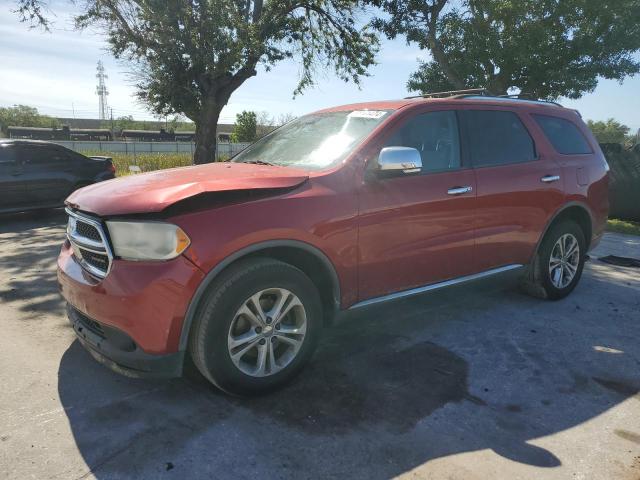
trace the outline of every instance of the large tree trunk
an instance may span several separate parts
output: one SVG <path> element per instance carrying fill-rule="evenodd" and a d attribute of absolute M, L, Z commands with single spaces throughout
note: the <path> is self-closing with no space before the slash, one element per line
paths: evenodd
<path fill-rule="evenodd" d="M 222 108 L 216 102 L 207 102 L 203 108 L 196 123 L 194 164 L 201 164 L 210 163 L 216 161 L 217 131 L 217 126 L 220 114 Z"/>
<path fill-rule="evenodd" d="M 214 79 L 209 83 L 209 89 L 205 98 L 196 123 L 196 137 L 195 135 L 196 150 L 194 154 L 194 164 L 201 164 L 217 161 L 216 154 L 217 137 L 216 132 L 218 122 L 222 108 L 226 105 L 232 93 L 247 79 L 256 74 L 255 66 L 259 57 L 243 67 L 234 74 L 227 74 L 223 77 Z"/>

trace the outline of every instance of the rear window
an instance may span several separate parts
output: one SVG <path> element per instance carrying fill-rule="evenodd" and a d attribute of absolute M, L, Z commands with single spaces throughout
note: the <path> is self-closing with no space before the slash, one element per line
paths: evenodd
<path fill-rule="evenodd" d="M 65 161 L 65 159 L 60 150 L 47 146 L 34 146 L 32 147 L 22 149 L 21 153 L 23 161 L 30 164 L 48 165 L 61 163 Z"/>
<path fill-rule="evenodd" d="M 593 153 L 587 141 L 576 125 L 570 121 L 561 118 L 542 115 L 533 115 L 534 119 L 542 129 L 545 135 L 558 153 L 568 155 L 576 155 Z"/>

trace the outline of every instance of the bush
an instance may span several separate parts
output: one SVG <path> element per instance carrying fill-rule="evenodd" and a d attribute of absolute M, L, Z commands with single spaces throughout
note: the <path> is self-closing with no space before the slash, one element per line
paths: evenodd
<path fill-rule="evenodd" d="M 124 176 L 136 173 L 129 170 L 130 165 L 139 167 L 142 172 L 146 172 L 171 168 L 190 166 L 193 164 L 192 155 L 189 153 L 141 153 L 134 156 L 130 154 L 93 151 L 82 151 L 83 155 L 98 155 L 111 157 L 116 168 L 116 176 Z M 219 161 L 223 161 L 222 157 Z"/>
<path fill-rule="evenodd" d="M 600 144 L 610 167 L 610 183 L 609 187 L 610 217 L 627 220 L 640 221 L 640 147 L 636 146 L 632 149 L 625 149 L 619 144 Z"/>

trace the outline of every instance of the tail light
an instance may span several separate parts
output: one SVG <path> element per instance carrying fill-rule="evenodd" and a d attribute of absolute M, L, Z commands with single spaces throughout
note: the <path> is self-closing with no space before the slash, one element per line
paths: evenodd
<path fill-rule="evenodd" d="M 114 174 L 114 176 L 116 172 L 116 168 L 114 164 L 109 162 L 108 169 L 109 172 Z"/>

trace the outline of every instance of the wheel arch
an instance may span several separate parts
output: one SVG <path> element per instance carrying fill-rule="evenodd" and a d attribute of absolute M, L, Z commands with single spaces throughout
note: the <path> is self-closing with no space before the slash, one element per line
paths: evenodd
<path fill-rule="evenodd" d="M 308 243 L 295 240 L 272 240 L 251 245 L 235 252 L 214 267 L 205 277 L 198 287 L 189 305 L 182 327 L 179 345 L 179 350 L 183 351 L 187 349 L 190 330 L 199 307 L 210 286 L 219 275 L 238 261 L 253 257 L 267 257 L 276 259 L 297 267 L 305 273 L 317 287 L 321 297 L 324 312 L 325 322 L 330 323 L 339 308 L 340 302 L 340 288 L 339 279 L 334 266 L 330 259 L 318 248 Z"/>
<path fill-rule="evenodd" d="M 576 222 L 583 231 L 587 245 L 586 251 L 588 251 L 592 240 L 593 228 L 593 216 L 588 206 L 580 202 L 574 201 L 566 204 L 561 208 L 555 212 L 553 216 L 549 219 L 542 234 L 538 240 L 533 256 L 534 259 L 547 233 L 553 226 L 562 221 L 567 220 L 572 220 Z"/>

